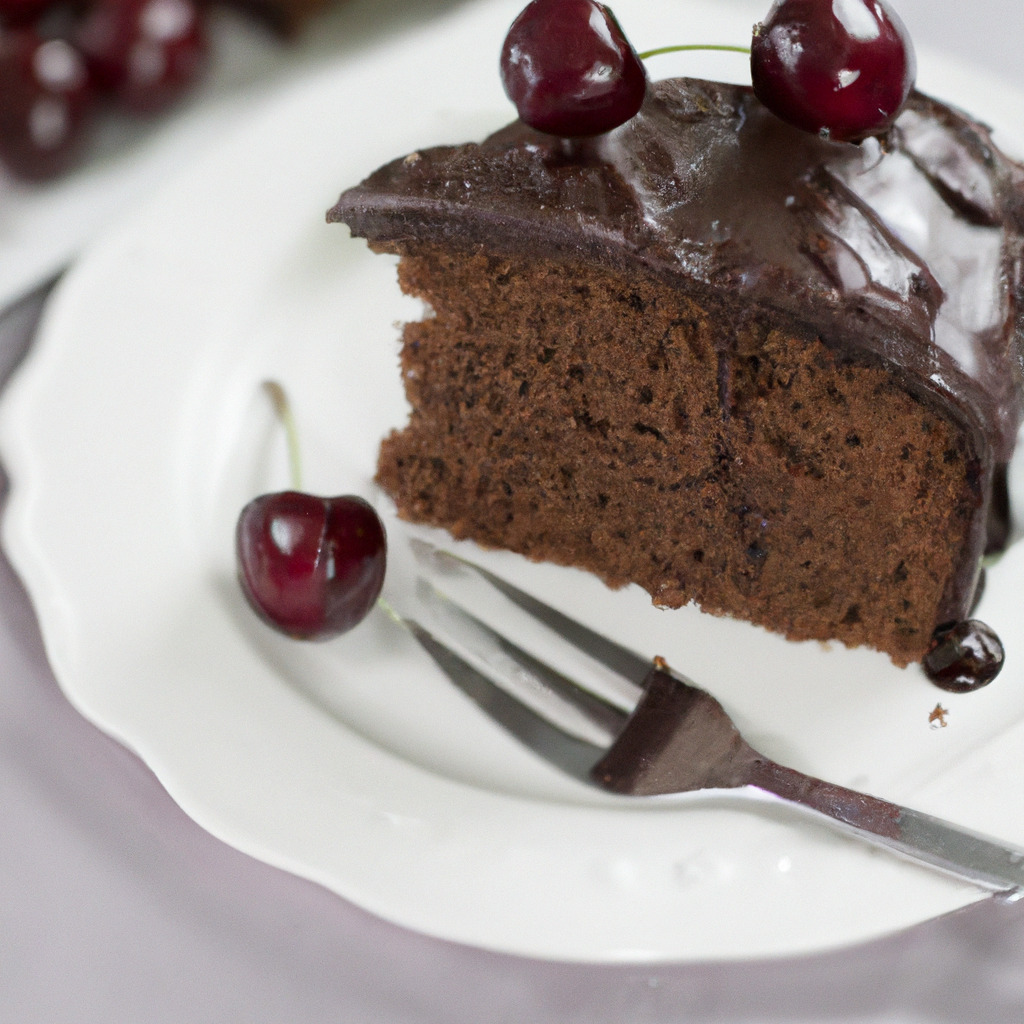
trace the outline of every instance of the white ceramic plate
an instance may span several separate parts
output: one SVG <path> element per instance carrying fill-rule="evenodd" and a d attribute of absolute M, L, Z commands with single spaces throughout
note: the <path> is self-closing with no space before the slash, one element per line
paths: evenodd
<path fill-rule="evenodd" d="M 425 144 L 480 136 L 511 116 L 494 75 L 493 53 L 520 0 L 473 4 L 393 48 L 293 89 L 111 234 L 70 274 L 48 312 L 37 347 L 3 403 L 0 440 L 14 486 L 5 521 L 7 547 L 34 598 L 57 677 L 82 713 L 142 755 L 186 812 L 226 842 L 322 884 L 388 919 L 446 938 L 529 955 L 606 961 L 762 957 L 837 947 L 898 929 L 982 898 L 978 890 L 840 837 L 786 808 L 729 793 L 633 804 L 588 791 L 539 763 L 484 720 L 381 614 L 330 645 L 297 645 L 267 630 L 248 612 L 234 582 L 232 535 L 238 509 L 254 493 L 287 485 L 282 439 L 258 383 L 271 376 L 288 388 L 300 423 L 309 490 L 375 494 L 371 481 L 377 441 L 405 415 L 396 366 L 397 321 L 419 313 L 396 289 L 390 264 L 323 220 L 338 191 L 394 155 Z M 1024 844 L 1024 813 L 1019 784 L 1024 706 L 1024 638 L 1013 602 L 1024 570 L 1020 545 L 992 572 L 981 614 L 1001 633 L 1011 653 L 1003 676 L 985 692 L 949 697 L 877 654 L 792 644 L 749 627 L 692 612 L 658 613 L 638 591 L 613 593 L 583 574 L 489 554 L 487 564 L 647 654 L 660 653 L 720 696 L 756 747 L 797 767 Z M 745 8 L 693 8 L 686 13 L 691 38 L 742 38 L 751 20 Z M 623 0 L 619 16 L 640 47 L 660 39 L 673 4 Z M 983 109 L 990 88 L 945 66 L 921 62 L 967 105 Z M 930 728 L 928 715 L 939 701 L 948 709 L 948 727 Z M 744 68 L 727 65 L 712 70 L 742 78 Z M 1024 124 L 1024 102 L 1004 101 Z"/>

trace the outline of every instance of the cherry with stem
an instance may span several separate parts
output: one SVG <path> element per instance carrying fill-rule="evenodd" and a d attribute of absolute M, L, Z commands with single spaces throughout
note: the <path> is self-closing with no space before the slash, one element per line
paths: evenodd
<path fill-rule="evenodd" d="M 639 110 L 646 94 L 647 76 L 643 61 L 655 56 L 683 51 L 712 50 L 748 54 L 754 95 L 770 110 L 793 127 L 841 142 L 855 142 L 885 133 L 903 108 L 915 81 L 916 61 L 907 28 L 883 0 L 776 0 L 765 20 L 754 25 L 750 48 L 725 44 L 686 44 L 660 47 L 636 53 L 609 8 L 595 0 L 532 0 L 514 21 L 503 46 L 500 63 L 503 84 L 522 121 L 539 131 L 571 139 L 606 133 L 628 122 Z"/>
<path fill-rule="evenodd" d="M 303 492 L 297 430 L 289 404 L 281 386 L 271 381 L 265 385 L 287 435 L 292 489 L 265 494 L 253 499 L 241 511 L 236 526 L 235 541 L 239 583 L 250 606 L 265 623 L 296 639 L 327 639 L 345 633 L 364 619 L 378 599 L 383 585 L 386 562 L 386 534 L 379 516 L 368 502 L 354 494 L 323 498 Z"/>

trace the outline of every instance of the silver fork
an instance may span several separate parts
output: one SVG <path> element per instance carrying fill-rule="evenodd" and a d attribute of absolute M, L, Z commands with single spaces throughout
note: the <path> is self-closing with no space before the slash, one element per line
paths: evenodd
<path fill-rule="evenodd" d="M 454 684 L 495 721 L 540 756 L 578 780 L 624 796 L 640 797 L 752 786 L 811 811 L 844 831 L 1013 899 L 1024 895 L 1024 851 L 926 814 L 810 776 L 772 761 L 749 746 L 717 699 L 677 674 L 660 658 L 647 660 L 556 610 L 480 566 L 418 540 L 412 541 L 417 557 L 436 575 L 454 571 L 472 574 L 623 680 L 617 698 L 595 693 L 517 645 L 459 605 L 421 575 L 416 582 L 420 603 L 435 623 L 434 629 L 384 603 L 391 617 L 409 631 Z"/>

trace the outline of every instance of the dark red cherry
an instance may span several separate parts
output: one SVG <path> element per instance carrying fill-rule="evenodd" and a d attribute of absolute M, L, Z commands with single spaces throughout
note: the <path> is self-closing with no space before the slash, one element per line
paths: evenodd
<path fill-rule="evenodd" d="M 34 22 L 39 16 L 55 5 L 55 0 L 0 0 L 0 25 L 7 26 L 27 26 Z"/>
<path fill-rule="evenodd" d="M 17 176 L 31 181 L 49 178 L 67 169 L 77 160 L 90 126 L 93 103 L 93 92 L 85 62 L 76 49 L 62 39 L 43 39 L 32 29 L 0 30 L 0 161 Z"/>
<path fill-rule="evenodd" d="M 985 623 L 971 619 L 938 629 L 933 637 L 932 644 L 922 663 L 925 672 L 929 679 L 939 687 L 951 692 L 962 693 L 981 688 L 991 682 L 1001 670 L 1004 660 L 1004 649 L 997 635 Z"/>
<path fill-rule="evenodd" d="M 512 24 L 501 51 L 500 68 L 505 92 L 516 106 L 521 120 L 541 132 L 566 137 L 586 137 L 608 132 L 635 116 L 645 97 L 647 79 L 645 69 L 610 10 L 594 0 L 532 0 Z"/>
<path fill-rule="evenodd" d="M 755 27 L 751 48 L 751 73 L 754 91 L 762 103 L 782 119 L 805 131 L 825 134 L 837 141 L 855 141 L 884 132 L 898 115 L 913 86 L 916 73 L 916 57 L 905 25 L 883 0 L 776 0 L 765 20 Z"/>
<path fill-rule="evenodd" d="M 242 509 L 236 528 L 236 550 L 240 585 L 253 608 L 264 621 L 288 635 L 302 639 L 322 639 L 341 634 L 361 622 L 377 600 L 383 584 L 386 559 L 386 539 L 383 525 L 371 505 L 354 495 L 323 499 L 294 490 L 258 496 Z"/>
<path fill-rule="evenodd" d="M 77 31 L 76 40 L 86 58 L 97 85 L 115 96 L 129 110 L 144 114 L 157 112 L 175 101 L 199 76 L 205 66 L 208 50 L 204 15 L 194 0 L 95 0 Z"/>

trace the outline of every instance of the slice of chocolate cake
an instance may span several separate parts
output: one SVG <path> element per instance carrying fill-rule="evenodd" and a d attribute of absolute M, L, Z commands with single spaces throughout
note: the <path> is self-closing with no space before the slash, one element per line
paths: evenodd
<path fill-rule="evenodd" d="M 921 659 L 938 627 L 967 617 L 986 545 L 999 544 L 1002 483 L 1022 412 L 1020 306 L 1024 260 L 1024 173 L 995 149 L 986 130 L 962 114 L 915 93 L 884 143 L 840 144 L 790 128 L 766 111 L 747 88 L 689 80 L 653 84 L 638 116 L 606 135 L 571 144 L 515 123 L 479 145 L 437 148 L 398 158 L 343 195 L 330 213 L 378 251 L 398 254 L 400 285 L 429 305 L 429 316 L 405 327 L 402 365 L 412 418 L 381 446 L 378 478 L 407 519 L 446 527 L 454 536 L 593 571 L 613 586 L 637 582 L 665 607 L 695 602 L 707 612 L 737 616 L 797 639 L 835 639 L 885 650 L 898 665 Z"/>

